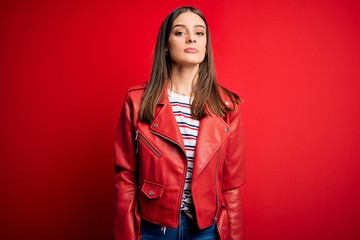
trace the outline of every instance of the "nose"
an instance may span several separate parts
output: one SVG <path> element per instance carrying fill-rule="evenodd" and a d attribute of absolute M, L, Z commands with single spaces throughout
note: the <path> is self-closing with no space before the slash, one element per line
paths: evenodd
<path fill-rule="evenodd" d="M 187 43 L 192 43 L 196 42 L 195 38 L 193 34 L 189 34 L 186 40 Z"/>

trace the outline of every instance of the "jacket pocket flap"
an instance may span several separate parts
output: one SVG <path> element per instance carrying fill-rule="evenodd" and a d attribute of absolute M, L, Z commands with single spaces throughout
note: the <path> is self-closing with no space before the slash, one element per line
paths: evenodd
<path fill-rule="evenodd" d="M 153 199 L 159 198 L 162 196 L 165 186 L 160 184 L 154 183 L 146 180 L 145 179 L 141 190 L 148 198 Z"/>

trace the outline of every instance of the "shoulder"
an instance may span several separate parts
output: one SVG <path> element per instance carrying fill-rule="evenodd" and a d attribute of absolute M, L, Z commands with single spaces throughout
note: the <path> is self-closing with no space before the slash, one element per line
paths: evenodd
<path fill-rule="evenodd" d="M 219 84 L 219 91 L 221 98 L 225 105 L 233 111 L 236 110 L 237 106 L 238 105 L 242 103 L 243 103 L 243 101 L 236 93 L 229 90 L 223 86 L 220 86 Z"/>
<path fill-rule="evenodd" d="M 128 92 L 139 91 L 143 91 L 145 90 L 147 86 L 147 82 L 146 82 L 130 87 L 128 90 Z"/>
<path fill-rule="evenodd" d="M 147 86 L 147 82 L 146 82 L 136 85 L 133 86 L 128 89 L 127 93 L 128 97 L 135 96 L 135 97 L 138 96 L 142 96 Z"/>
<path fill-rule="evenodd" d="M 133 87 L 128 88 L 126 95 L 126 101 L 130 103 L 131 102 L 135 104 L 139 104 L 141 101 L 141 99 L 145 90 L 147 86 L 147 82 L 144 82 L 144 83 L 132 86 Z"/>

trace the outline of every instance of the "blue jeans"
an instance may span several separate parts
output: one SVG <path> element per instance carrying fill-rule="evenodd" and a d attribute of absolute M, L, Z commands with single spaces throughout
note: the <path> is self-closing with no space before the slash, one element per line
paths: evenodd
<path fill-rule="evenodd" d="M 199 229 L 198 227 L 185 213 L 181 212 L 180 223 L 178 228 L 172 228 L 164 227 L 160 225 L 152 223 L 142 219 L 141 222 L 141 232 L 143 240 L 161 240 L 165 239 L 178 240 L 218 240 L 219 238 L 216 226 L 215 224 L 205 229 Z"/>

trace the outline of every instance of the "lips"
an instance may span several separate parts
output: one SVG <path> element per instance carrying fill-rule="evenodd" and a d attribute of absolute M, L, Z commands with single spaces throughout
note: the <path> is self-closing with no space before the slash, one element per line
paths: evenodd
<path fill-rule="evenodd" d="M 197 53 L 200 51 L 198 49 L 194 48 L 186 48 L 184 51 L 187 53 Z"/>

